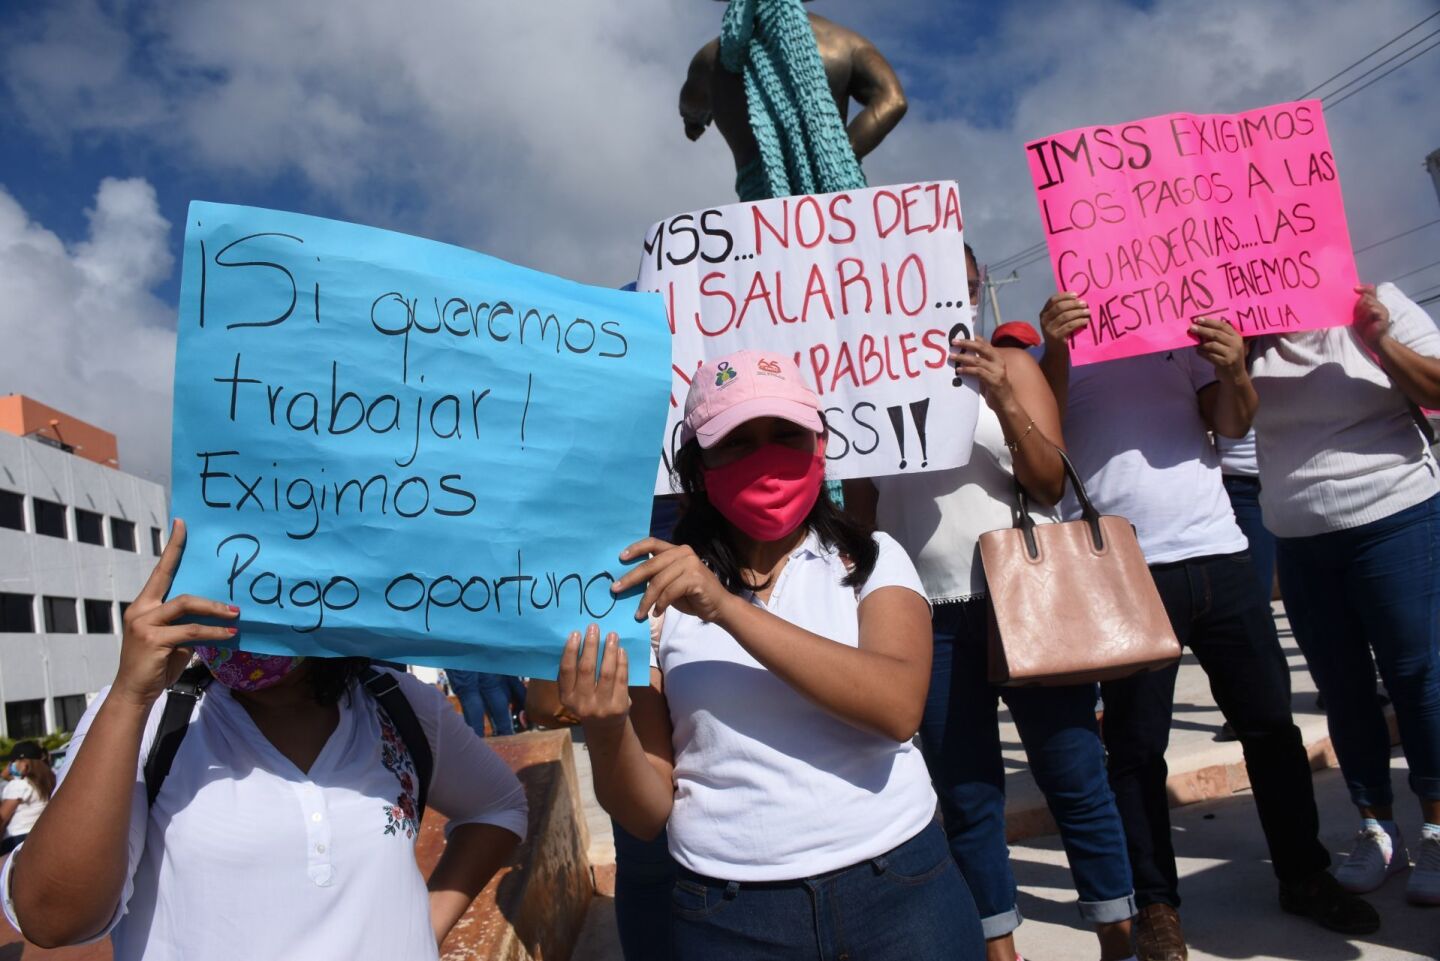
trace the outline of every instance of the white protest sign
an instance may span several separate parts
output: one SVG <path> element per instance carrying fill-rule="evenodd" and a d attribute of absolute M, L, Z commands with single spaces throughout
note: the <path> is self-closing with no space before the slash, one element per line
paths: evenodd
<path fill-rule="evenodd" d="M 672 493 L 669 470 L 680 444 L 680 422 L 691 377 L 702 362 L 748 347 L 790 354 L 819 398 L 829 432 L 827 475 L 838 480 L 955 468 L 968 462 L 980 397 L 970 382 L 959 383 L 948 361 L 950 339 L 971 334 L 959 191 L 954 181 L 941 181 L 738 204 L 683 214 L 654 225 L 647 233 L 636 289 L 662 294 L 672 331 L 672 380 L 666 444 L 655 492 Z"/>

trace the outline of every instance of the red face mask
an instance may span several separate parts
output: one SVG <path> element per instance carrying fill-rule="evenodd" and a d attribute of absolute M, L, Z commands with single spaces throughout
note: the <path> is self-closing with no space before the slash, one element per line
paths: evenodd
<path fill-rule="evenodd" d="M 823 437 L 813 453 L 777 444 L 768 444 L 729 464 L 704 471 L 707 497 L 721 514 L 743 532 L 758 541 L 776 541 L 795 531 L 805 519 L 818 499 L 825 466 Z"/>

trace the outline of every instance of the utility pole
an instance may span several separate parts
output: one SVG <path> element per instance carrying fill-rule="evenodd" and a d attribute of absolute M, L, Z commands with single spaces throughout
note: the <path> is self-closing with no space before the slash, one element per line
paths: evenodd
<path fill-rule="evenodd" d="M 988 300 L 989 313 L 993 314 L 993 322 L 988 325 L 991 330 L 1003 323 L 997 292 L 999 287 L 1019 281 L 1018 273 L 1012 271 L 1008 278 L 996 279 L 990 276 L 988 266 L 981 266 L 980 278 L 982 290 L 981 303 L 977 305 L 977 328 L 975 335 L 977 339 L 982 339 L 987 325 L 985 319 L 987 313 L 986 306 Z"/>
<path fill-rule="evenodd" d="M 1426 159 L 1426 166 L 1431 176 L 1437 192 L 1437 199 L 1440 199 L 1440 148 L 1429 154 Z"/>

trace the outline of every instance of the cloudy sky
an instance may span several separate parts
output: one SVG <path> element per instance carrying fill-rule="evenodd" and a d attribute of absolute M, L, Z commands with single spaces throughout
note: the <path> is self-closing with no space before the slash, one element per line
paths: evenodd
<path fill-rule="evenodd" d="M 21 391 L 117 431 L 124 467 L 157 480 L 167 477 L 180 224 L 192 198 L 265 206 L 367 223 L 452 242 L 584 281 L 617 285 L 633 277 L 645 226 L 672 213 L 734 199 L 728 152 L 713 131 L 693 145 L 684 138 L 675 103 L 689 58 L 716 30 L 722 6 L 705 0 L 549 0 L 542 2 L 295 0 L 52 0 L 0 8 L 0 392 Z M 1000 261 L 1042 239 L 1022 150 L 1027 140 L 1065 129 L 1177 111 L 1231 112 L 1294 99 L 1438 10 L 1435 0 L 1190 0 L 1029 2 L 819 0 L 812 9 L 869 35 L 899 71 L 911 103 L 910 115 L 865 165 L 871 184 L 954 177 L 961 184 L 969 238 L 986 261 Z M 1359 248 L 1440 218 L 1440 202 L 1422 164 L 1440 144 L 1440 53 L 1428 53 L 1339 103 L 1342 83 L 1420 41 L 1369 79 L 1429 46 L 1439 17 L 1327 86 L 1327 119 L 1344 186 L 1352 240 Z M 1358 254 L 1361 274 L 1425 297 L 1440 290 L 1440 251 L 1440 224 Z M 1027 265 L 1001 295 L 1005 319 L 1032 318 L 1050 290 L 1044 259 Z"/>

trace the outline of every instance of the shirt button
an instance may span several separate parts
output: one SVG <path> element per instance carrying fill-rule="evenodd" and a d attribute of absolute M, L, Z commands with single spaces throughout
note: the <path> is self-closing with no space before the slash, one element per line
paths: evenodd
<path fill-rule="evenodd" d="M 313 822 L 318 822 L 322 821 L 323 817 L 320 812 L 313 813 L 311 818 Z"/>
<path fill-rule="evenodd" d="M 323 844 L 317 844 L 316 849 L 317 853 L 323 854 L 326 850 L 326 846 Z"/>

